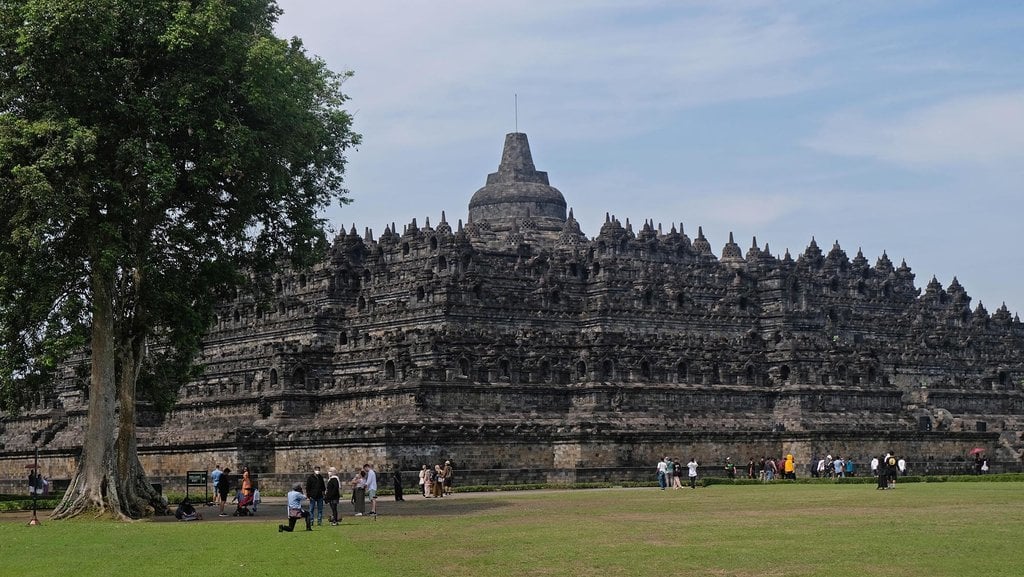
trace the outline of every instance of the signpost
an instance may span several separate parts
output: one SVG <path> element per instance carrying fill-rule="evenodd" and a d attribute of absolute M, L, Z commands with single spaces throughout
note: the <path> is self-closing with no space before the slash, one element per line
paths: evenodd
<path fill-rule="evenodd" d="M 204 487 L 204 492 L 205 498 L 204 503 L 209 503 L 208 484 L 207 475 L 208 477 L 207 471 L 187 471 L 186 476 L 186 498 L 189 498 L 189 488 L 201 486 Z"/>

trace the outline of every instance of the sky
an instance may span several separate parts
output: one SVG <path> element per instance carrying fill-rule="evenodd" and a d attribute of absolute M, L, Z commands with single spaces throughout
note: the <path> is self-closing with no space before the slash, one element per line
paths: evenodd
<path fill-rule="evenodd" d="M 498 165 L 506 132 L 527 133 L 536 165 L 564 195 L 587 237 L 596 237 L 607 212 L 638 231 L 647 219 L 668 229 L 680 224 L 692 239 L 700 225 L 718 256 L 731 231 L 744 252 L 755 240 L 775 253 L 802 253 L 813 237 L 826 253 L 836 240 L 852 259 L 860 248 L 872 264 L 885 251 L 897 266 L 905 259 L 922 289 L 934 275 L 947 288 L 955 275 L 977 305 L 980 299 L 991 314 L 1005 301 L 1011 312 L 1024 312 L 1024 57 L 1024 4 L 1018 2 L 902 1 L 812 2 L 641 0 L 402 0 L 280 0 L 279 37 L 300 37 L 309 53 L 323 59 L 332 70 L 355 72 L 343 87 L 362 144 L 349 155 L 346 180 L 352 203 L 326 212 L 335 229 L 371 229 L 377 237 L 388 224 L 437 223 L 443 210 L 452 225 L 467 216 L 469 199 Z"/>

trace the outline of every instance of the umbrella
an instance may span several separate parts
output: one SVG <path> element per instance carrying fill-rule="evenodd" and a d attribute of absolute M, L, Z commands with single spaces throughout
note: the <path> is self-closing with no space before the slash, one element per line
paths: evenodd
<path fill-rule="evenodd" d="M 976 447 L 969 452 L 970 455 L 974 455 L 978 454 L 986 452 L 985 451 L 985 449 L 980 447 Z"/>

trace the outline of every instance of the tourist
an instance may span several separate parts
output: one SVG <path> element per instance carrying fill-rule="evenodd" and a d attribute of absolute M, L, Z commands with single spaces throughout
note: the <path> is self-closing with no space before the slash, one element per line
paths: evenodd
<path fill-rule="evenodd" d="M 313 466 L 313 472 L 306 478 L 306 495 L 309 500 L 309 506 L 310 522 L 316 517 L 317 525 L 322 525 L 322 521 L 326 486 L 325 481 L 322 475 L 320 465 Z"/>
<path fill-rule="evenodd" d="M 895 456 L 891 453 L 887 453 L 884 461 L 886 468 L 885 474 L 887 482 L 887 489 L 894 489 L 896 485 L 896 478 L 898 474 L 898 462 Z"/>
<path fill-rule="evenodd" d="M 770 481 L 774 480 L 775 475 L 776 471 L 776 465 L 774 459 L 767 457 L 764 460 L 764 481 Z"/>
<path fill-rule="evenodd" d="M 696 487 L 697 475 L 698 464 L 695 458 L 691 458 L 687 465 L 688 469 L 689 485 L 692 490 Z"/>
<path fill-rule="evenodd" d="M 662 490 L 666 490 L 666 476 L 667 466 L 666 459 L 668 459 L 664 457 L 657 463 L 657 477 L 659 485 Z"/>
<path fill-rule="evenodd" d="M 854 477 L 856 469 L 855 463 L 853 458 L 847 458 L 845 462 L 845 475 L 848 477 Z"/>
<path fill-rule="evenodd" d="M 231 479 L 230 477 L 231 469 L 226 466 L 219 478 L 218 487 L 219 491 L 218 495 L 219 499 L 219 516 L 223 517 L 228 516 L 224 511 L 231 485 Z"/>
<path fill-rule="evenodd" d="M 214 498 L 215 502 L 219 503 L 219 482 L 222 475 L 222 472 L 219 467 L 219 464 L 215 464 L 214 468 L 210 474 L 210 478 L 212 482 Z"/>
<path fill-rule="evenodd" d="M 202 516 L 195 508 L 187 496 L 178 506 L 175 513 L 175 518 L 181 521 L 185 521 L 202 520 Z"/>
<path fill-rule="evenodd" d="M 365 469 L 357 471 L 351 482 L 353 488 L 352 495 L 352 501 L 355 516 L 363 516 L 365 509 L 365 503 L 366 481 L 367 475 Z"/>
<path fill-rule="evenodd" d="M 987 458 L 983 458 L 982 463 L 980 470 L 981 474 L 986 474 L 988 473 L 990 469 L 989 465 L 989 461 Z"/>
<path fill-rule="evenodd" d="M 424 498 L 432 498 L 433 480 L 433 476 L 434 472 L 425 463 L 420 471 L 421 483 L 423 486 L 423 494 Z"/>
<path fill-rule="evenodd" d="M 444 476 L 442 467 L 440 464 L 436 464 L 434 468 L 434 473 L 432 483 L 433 496 L 437 498 L 443 497 L 443 490 Z"/>
<path fill-rule="evenodd" d="M 750 458 L 748 462 L 747 469 L 747 474 L 749 479 L 756 479 L 758 470 L 755 462 L 753 458 Z"/>
<path fill-rule="evenodd" d="M 250 472 L 247 466 L 243 466 L 241 485 L 241 493 L 242 497 L 239 501 L 239 508 L 246 507 L 254 502 L 254 487 Z"/>
<path fill-rule="evenodd" d="M 833 478 L 837 480 L 844 476 L 844 462 L 841 456 L 837 456 L 832 462 L 833 472 Z"/>
<path fill-rule="evenodd" d="M 283 525 L 279 525 L 279 533 L 284 531 L 293 532 L 296 521 L 300 518 L 305 519 L 306 527 L 306 531 L 312 531 L 312 516 L 310 512 L 302 509 L 302 502 L 305 497 L 302 492 L 302 484 L 296 483 L 287 494 L 287 514 L 289 523 L 287 526 Z"/>
<path fill-rule="evenodd" d="M 403 492 L 402 476 L 400 467 L 396 466 L 392 472 L 394 495 L 395 502 L 404 501 Z"/>
<path fill-rule="evenodd" d="M 665 483 L 666 487 L 671 486 L 671 480 L 673 476 L 674 469 L 676 465 L 670 457 L 665 457 Z M 683 466 L 680 462 L 678 466 Z"/>
<path fill-rule="evenodd" d="M 674 468 L 672 478 L 672 485 L 673 489 L 678 489 L 682 487 L 681 482 L 682 468 L 681 460 L 676 457 L 675 462 L 679 464 Z"/>
<path fill-rule="evenodd" d="M 331 516 L 329 520 L 332 526 L 337 526 L 341 520 L 338 511 L 338 506 L 341 496 L 341 484 L 340 479 L 337 474 L 337 469 L 333 466 L 328 468 L 328 478 L 325 487 L 324 498 L 330 507 L 331 511 Z"/>
<path fill-rule="evenodd" d="M 366 472 L 366 487 L 367 493 L 370 503 L 370 515 L 376 515 L 376 499 L 378 487 L 376 474 L 372 464 L 367 463 L 363 465 Z"/>
<path fill-rule="evenodd" d="M 887 455 L 880 460 L 880 468 L 876 468 L 877 473 L 876 478 L 877 484 L 876 489 L 880 489 L 883 490 L 888 488 L 888 480 L 886 459 L 889 457 Z M 879 461 L 876 457 L 873 461 Z"/>
<path fill-rule="evenodd" d="M 444 489 L 443 494 L 450 496 L 453 492 L 453 475 L 454 471 L 450 461 L 446 459 L 443 471 L 444 473 L 444 481 L 443 485 Z"/>
<path fill-rule="evenodd" d="M 907 472 L 907 465 L 906 461 L 902 456 L 898 460 L 897 465 L 899 473 L 899 476 L 906 476 Z"/>
<path fill-rule="evenodd" d="M 795 462 L 793 454 L 787 454 L 783 465 L 784 477 L 787 479 L 794 480 L 796 479 L 795 470 Z"/>
<path fill-rule="evenodd" d="M 974 474 L 979 475 L 981 474 L 981 469 L 983 462 L 981 453 L 975 453 L 974 458 Z"/>
<path fill-rule="evenodd" d="M 724 469 L 726 472 L 729 479 L 735 479 L 735 465 L 731 462 L 731 458 L 727 457 Z"/>
<path fill-rule="evenodd" d="M 878 476 L 878 472 L 879 460 L 877 457 L 873 457 L 870 463 L 871 476 Z"/>

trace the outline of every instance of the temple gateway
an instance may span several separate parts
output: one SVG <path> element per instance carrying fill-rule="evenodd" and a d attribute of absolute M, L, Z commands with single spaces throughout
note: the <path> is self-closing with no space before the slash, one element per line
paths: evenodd
<path fill-rule="evenodd" d="M 507 134 L 499 167 L 470 199 L 466 223 L 440 220 L 387 227 L 379 237 L 353 229 L 338 235 L 320 263 L 308 270 L 282 270 L 272 280 L 273 294 L 259 300 L 247 293 L 221 305 L 199 360 L 206 372 L 180 390 L 178 403 L 167 415 L 140 410 L 139 445 L 143 464 L 153 480 L 181 489 L 186 471 L 247 464 L 268 486 L 284 486 L 318 463 L 350 471 L 365 462 L 408 470 L 452 459 L 459 484 L 514 482 L 577 482 L 652 478 L 659 457 L 697 458 L 710 471 L 729 458 L 742 464 L 752 457 L 795 455 L 800 476 L 811 461 L 827 453 L 863 460 L 890 450 L 906 457 L 915 472 L 963 471 L 970 450 L 983 447 L 997 470 L 1018 469 L 1024 444 L 1024 324 L 1003 305 L 992 314 L 971 299 L 956 278 L 945 288 L 933 277 L 922 290 L 905 262 L 896 267 L 884 253 L 872 264 L 859 250 L 852 260 L 837 242 L 825 253 L 813 239 L 802 254 L 777 256 L 755 240 L 745 252 L 732 239 L 716 252 L 699 227 L 692 239 L 680 225 L 631 224 L 609 215 L 595 238 L 585 236 L 562 195 L 534 165 L 526 134 Z M 69 368 L 52 394 L 21 414 L 0 418 L 0 479 L 22 479 L 27 456 L 38 446 L 48 476 L 70 478 L 84 429 L 87 383 Z"/>

